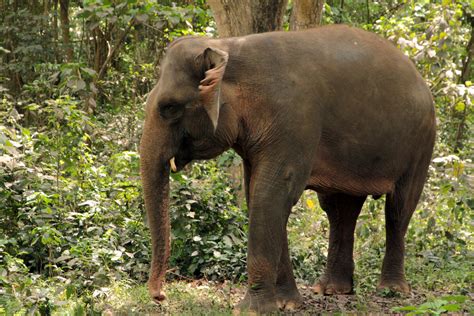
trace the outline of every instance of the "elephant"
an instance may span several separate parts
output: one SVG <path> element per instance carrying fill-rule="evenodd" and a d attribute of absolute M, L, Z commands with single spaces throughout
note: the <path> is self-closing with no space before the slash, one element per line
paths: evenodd
<path fill-rule="evenodd" d="M 316 191 L 322 208 L 327 214 L 330 226 L 327 265 L 323 275 L 313 288 L 319 294 L 348 294 L 352 292 L 354 267 L 353 254 L 354 232 L 357 218 L 367 196 L 385 196 L 386 253 L 382 265 L 379 287 L 402 292 L 411 291 L 404 274 L 405 235 L 409 222 L 422 192 L 433 150 L 436 132 L 434 103 L 430 90 L 412 62 L 390 42 L 373 33 L 345 25 L 335 25 L 294 32 L 279 31 L 228 38 L 188 37 L 178 38 L 169 45 L 160 68 L 161 76 L 147 98 L 143 132 L 140 145 L 141 177 L 148 223 L 152 241 L 152 257 L 148 286 L 151 297 L 158 303 L 166 298 L 162 289 L 170 253 L 169 192 L 169 172 L 178 172 L 193 160 L 211 159 L 232 148 L 243 160 L 245 195 L 249 211 L 248 251 L 247 256 L 248 290 L 235 310 L 262 313 L 294 308 L 302 304 L 302 297 L 297 289 L 289 255 L 286 224 L 292 208 L 306 188 Z"/>

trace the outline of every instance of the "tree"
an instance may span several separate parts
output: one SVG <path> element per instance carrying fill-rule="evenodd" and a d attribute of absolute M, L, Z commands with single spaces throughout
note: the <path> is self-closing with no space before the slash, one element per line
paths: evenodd
<path fill-rule="evenodd" d="M 208 3 L 214 15 L 220 37 L 239 36 L 256 33 L 279 30 L 282 28 L 284 14 L 286 10 L 287 0 L 264 0 L 260 1 L 244 0 L 240 1 L 226 0 L 209 0 Z"/>
<path fill-rule="evenodd" d="M 66 54 L 66 61 L 70 63 L 73 59 L 73 47 L 71 44 L 69 26 L 69 0 L 60 0 L 60 12 L 61 26 L 63 43 L 65 48 Z"/>
<path fill-rule="evenodd" d="M 290 30 L 298 30 L 310 28 L 315 27 L 320 25 L 322 17 L 324 5 L 324 0 L 294 0 L 292 12 L 290 20 Z"/>

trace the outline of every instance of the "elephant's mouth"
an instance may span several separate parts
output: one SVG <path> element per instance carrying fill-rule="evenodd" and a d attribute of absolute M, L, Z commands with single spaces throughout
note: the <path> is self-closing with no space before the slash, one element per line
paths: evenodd
<path fill-rule="evenodd" d="M 179 157 L 175 156 L 170 159 L 169 164 L 171 172 L 174 173 L 181 171 L 191 160 L 192 159 L 183 159 Z"/>
<path fill-rule="evenodd" d="M 173 157 L 169 161 L 169 167 L 171 172 L 174 173 L 181 171 L 187 164 L 193 160 L 192 140 L 187 133 L 184 133 L 184 137 L 182 139 L 179 143 L 178 149 Z"/>

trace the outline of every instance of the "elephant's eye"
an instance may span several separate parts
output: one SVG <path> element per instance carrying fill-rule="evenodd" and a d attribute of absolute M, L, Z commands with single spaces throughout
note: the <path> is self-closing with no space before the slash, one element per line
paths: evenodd
<path fill-rule="evenodd" d="M 174 103 L 166 103 L 164 104 L 160 104 L 160 112 L 167 112 L 172 110 L 174 106 Z"/>
<path fill-rule="evenodd" d="M 159 105 L 160 116 L 168 120 L 175 120 L 181 117 L 183 113 L 184 109 L 184 105 L 177 103 L 164 103 Z"/>

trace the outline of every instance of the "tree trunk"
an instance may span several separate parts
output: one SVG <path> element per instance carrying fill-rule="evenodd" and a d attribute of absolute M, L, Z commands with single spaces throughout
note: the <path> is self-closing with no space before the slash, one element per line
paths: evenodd
<path fill-rule="evenodd" d="M 228 0 L 208 0 L 208 4 L 213 12 L 218 31 L 220 37 L 241 36 L 256 33 L 278 30 L 282 28 L 283 19 L 288 0 L 263 0 L 259 1 L 247 0 L 238 1 Z"/>
<path fill-rule="evenodd" d="M 107 41 L 106 34 L 103 33 L 99 26 L 97 26 L 91 30 L 93 37 L 93 49 L 94 51 L 92 55 L 94 58 L 93 62 L 93 66 L 94 70 L 98 73 L 99 72 L 107 57 Z"/>
<path fill-rule="evenodd" d="M 321 23 L 322 16 L 324 5 L 324 0 L 294 0 L 292 12 L 290 20 L 290 30 L 298 30 L 311 28 L 319 26 Z"/>
<path fill-rule="evenodd" d="M 72 62 L 73 58 L 73 48 L 71 44 L 70 38 L 69 23 L 69 0 L 60 0 L 60 11 L 61 27 L 63 43 L 66 53 L 66 61 L 68 62 Z"/>

